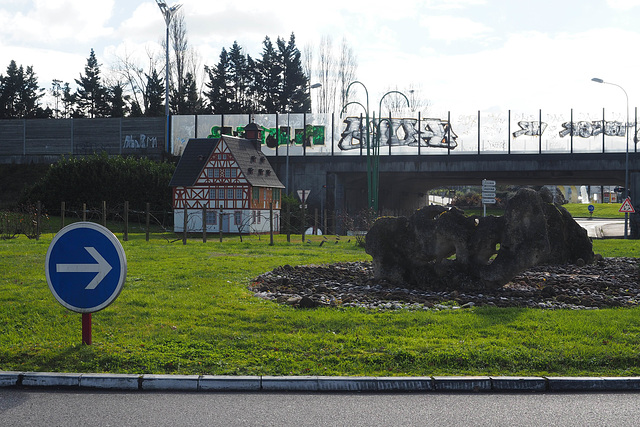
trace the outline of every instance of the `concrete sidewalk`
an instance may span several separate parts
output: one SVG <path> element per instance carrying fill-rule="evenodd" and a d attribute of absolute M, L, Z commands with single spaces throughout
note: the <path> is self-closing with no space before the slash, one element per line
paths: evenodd
<path fill-rule="evenodd" d="M 16 372 L 0 371 L 0 388 L 65 388 L 83 390 L 163 391 L 216 392 L 240 391 L 245 392 L 445 392 L 529 392 L 640 391 L 640 377 L 520 377 L 498 376 L 443 376 L 421 377 L 340 377 L 318 376 L 213 376 L 209 375 L 97 374 L 29 372 Z"/>

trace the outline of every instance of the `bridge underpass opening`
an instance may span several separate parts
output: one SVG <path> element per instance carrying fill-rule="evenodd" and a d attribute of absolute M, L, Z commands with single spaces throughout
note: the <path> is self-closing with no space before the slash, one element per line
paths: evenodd
<path fill-rule="evenodd" d="M 597 194 L 598 203 L 608 199 L 606 187 L 620 187 L 624 182 L 623 176 L 616 176 L 610 173 L 608 177 L 597 177 L 593 179 L 588 179 L 583 176 L 578 178 L 565 176 L 559 177 L 511 176 L 511 177 L 494 174 L 482 177 L 468 176 L 456 176 L 436 177 L 418 173 L 380 173 L 379 210 L 380 215 L 409 215 L 414 211 L 433 202 L 429 198 L 429 191 L 436 189 L 443 189 L 438 194 L 444 195 L 450 190 L 455 190 L 461 187 L 477 187 L 479 193 L 483 179 L 495 180 L 498 187 L 517 186 L 526 186 L 539 187 L 546 186 L 562 187 L 566 191 L 562 194 L 570 202 L 577 202 L 576 198 L 569 197 L 566 189 L 570 187 L 572 192 L 579 193 L 581 186 L 586 186 L 590 201 L 593 202 L 593 195 Z M 368 192 L 366 174 L 350 174 L 348 182 L 345 186 L 345 208 L 348 212 L 355 213 L 367 208 L 367 196 Z M 437 196 L 434 203 L 439 203 Z"/>

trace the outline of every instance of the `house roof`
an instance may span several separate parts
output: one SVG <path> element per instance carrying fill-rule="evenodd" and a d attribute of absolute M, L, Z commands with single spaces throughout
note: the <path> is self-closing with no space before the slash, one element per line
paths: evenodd
<path fill-rule="evenodd" d="M 190 186 L 194 185 L 208 161 L 215 147 L 222 141 L 226 144 L 249 184 L 255 187 L 263 187 L 284 188 L 266 157 L 257 144 L 247 139 L 224 135 L 220 138 L 212 139 L 206 138 L 190 139 L 187 144 L 169 185 L 174 186 Z"/>

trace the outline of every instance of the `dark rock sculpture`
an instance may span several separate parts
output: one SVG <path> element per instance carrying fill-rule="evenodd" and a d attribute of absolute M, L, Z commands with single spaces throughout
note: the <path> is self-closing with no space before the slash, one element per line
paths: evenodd
<path fill-rule="evenodd" d="M 366 252 L 371 255 L 375 278 L 422 289 L 486 289 L 500 287 L 527 268 L 540 264 L 589 263 L 594 259 L 591 242 L 586 232 L 561 205 L 553 204 L 549 193 L 543 189 L 539 192 L 529 189 L 521 189 L 508 202 L 503 217 L 466 217 L 464 212 L 456 208 L 447 209 L 439 206 L 427 206 L 417 211 L 410 217 L 385 217 L 377 219 L 366 237 Z"/>

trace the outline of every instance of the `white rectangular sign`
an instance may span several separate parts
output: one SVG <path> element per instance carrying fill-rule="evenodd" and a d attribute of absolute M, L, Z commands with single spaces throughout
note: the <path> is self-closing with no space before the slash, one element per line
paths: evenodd
<path fill-rule="evenodd" d="M 484 197 L 482 200 L 483 205 L 484 204 L 495 204 L 496 202 L 496 200 L 491 198 L 485 199 Z"/>
<path fill-rule="evenodd" d="M 495 186 L 496 185 L 496 181 L 492 180 L 483 180 L 482 183 L 483 187 L 485 185 L 491 186 Z"/>
<path fill-rule="evenodd" d="M 482 194 L 482 198 L 494 198 L 496 197 L 496 193 L 494 192 L 484 192 L 483 190 Z"/>

